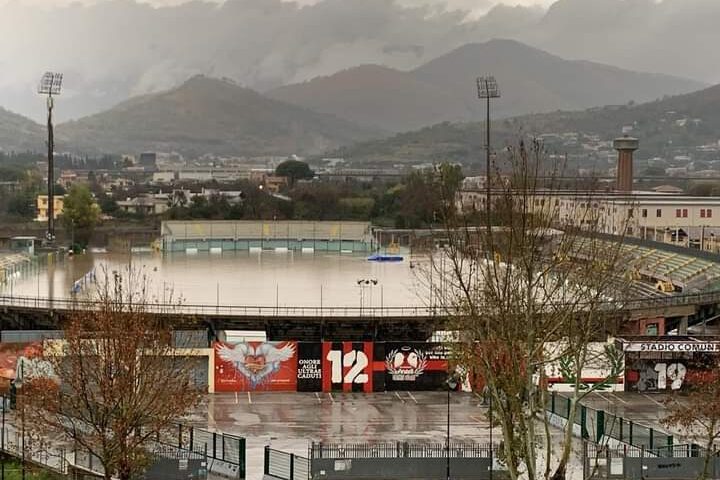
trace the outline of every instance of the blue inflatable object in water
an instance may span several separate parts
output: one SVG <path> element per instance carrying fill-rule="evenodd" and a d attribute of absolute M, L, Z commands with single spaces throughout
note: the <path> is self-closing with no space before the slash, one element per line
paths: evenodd
<path fill-rule="evenodd" d="M 367 261 L 386 262 L 399 262 L 403 261 L 404 257 L 397 255 L 391 255 L 375 254 L 368 257 Z"/>

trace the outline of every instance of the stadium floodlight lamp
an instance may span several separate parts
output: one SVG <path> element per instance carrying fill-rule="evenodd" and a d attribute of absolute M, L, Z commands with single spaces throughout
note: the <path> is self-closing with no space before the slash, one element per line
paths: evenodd
<path fill-rule="evenodd" d="M 38 93 L 42 95 L 47 95 L 47 124 L 48 138 L 47 142 L 48 154 L 48 184 L 47 188 L 48 202 L 48 226 L 46 236 L 47 241 L 52 244 L 55 238 L 54 215 L 55 202 L 54 201 L 54 140 L 53 117 L 54 100 L 53 96 L 59 95 L 61 91 L 63 78 L 63 73 L 47 72 L 42 77 L 38 89 Z"/>
<path fill-rule="evenodd" d="M 500 92 L 498 84 L 494 76 L 482 76 L 477 78 L 478 98 L 483 99 L 496 98 L 500 98 Z"/>
<path fill-rule="evenodd" d="M 51 96 L 60 94 L 62 86 L 63 74 L 61 73 L 47 72 L 42 76 L 38 90 L 38 93 Z"/>

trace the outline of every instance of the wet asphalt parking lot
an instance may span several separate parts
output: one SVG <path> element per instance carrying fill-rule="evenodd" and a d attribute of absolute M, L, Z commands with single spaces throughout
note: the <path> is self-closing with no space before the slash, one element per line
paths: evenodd
<path fill-rule="evenodd" d="M 195 416 L 193 423 L 223 432 L 245 437 L 247 441 L 247 479 L 262 479 L 264 445 L 269 445 L 273 448 L 306 456 L 310 441 L 354 443 L 371 442 L 393 442 L 411 439 L 443 443 L 447 433 L 447 393 L 441 392 L 331 393 L 294 393 L 265 392 L 261 393 L 228 393 L 209 395 L 207 401 L 207 419 Z M 486 407 L 481 405 L 481 399 L 473 393 L 452 393 L 450 405 L 451 441 L 484 442 L 489 440 L 490 433 L 486 415 Z"/>
<path fill-rule="evenodd" d="M 313 441 L 354 443 L 414 440 L 443 443 L 447 433 L 447 392 L 412 392 L 404 391 L 379 393 L 292 393 L 288 392 L 224 393 L 208 395 L 207 402 L 193 420 L 195 425 L 247 438 L 247 479 L 262 479 L 264 445 L 307 457 L 309 444 Z M 642 425 L 665 431 L 660 421 L 668 412 L 668 395 L 625 392 L 604 392 L 589 395 L 583 402 L 587 406 L 605 411 Z M 450 409 L 451 441 L 484 443 L 490 439 L 490 431 L 486 416 L 487 408 L 475 393 L 458 393 L 451 394 Z M 498 440 L 501 432 L 494 430 L 494 441 Z"/>

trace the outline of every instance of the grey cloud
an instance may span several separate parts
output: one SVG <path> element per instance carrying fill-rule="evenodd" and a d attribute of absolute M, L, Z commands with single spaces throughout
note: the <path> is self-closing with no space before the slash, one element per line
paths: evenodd
<path fill-rule="evenodd" d="M 33 92 L 36 81 L 45 69 L 57 69 L 66 73 L 66 89 L 58 105 L 58 114 L 63 118 L 80 116 L 112 105 L 132 95 L 168 88 L 197 73 L 231 78 L 242 84 L 261 90 L 326 74 L 362 63 L 379 63 L 398 68 L 411 68 L 465 43 L 497 37 L 513 38 L 567 57 L 594 60 L 640 70 L 684 75 L 708 81 L 717 80 L 718 53 L 709 50 L 720 38 L 712 20 L 720 17 L 720 1 L 708 0 L 560 0 L 546 12 L 540 8 L 497 6 L 484 15 L 473 17 L 459 7 L 487 9 L 494 1 L 472 0 L 326 0 L 303 6 L 278 0 L 229 0 L 224 3 L 193 1 L 174 7 L 156 8 L 129 0 L 109 0 L 86 6 L 78 4 L 48 10 L 9 1 L 0 17 L 0 63 L 4 70 L 0 82 L 0 106 L 40 119 L 44 103 Z"/>

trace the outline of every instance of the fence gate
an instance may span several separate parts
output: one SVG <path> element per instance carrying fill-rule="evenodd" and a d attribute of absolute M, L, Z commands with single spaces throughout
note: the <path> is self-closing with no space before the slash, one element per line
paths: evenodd
<path fill-rule="evenodd" d="M 310 477 L 310 464 L 309 459 L 301 456 L 273 449 L 266 445 L 264 455 L 264 472 L 266 476 L 282 480 L 308 480 Z"/>

